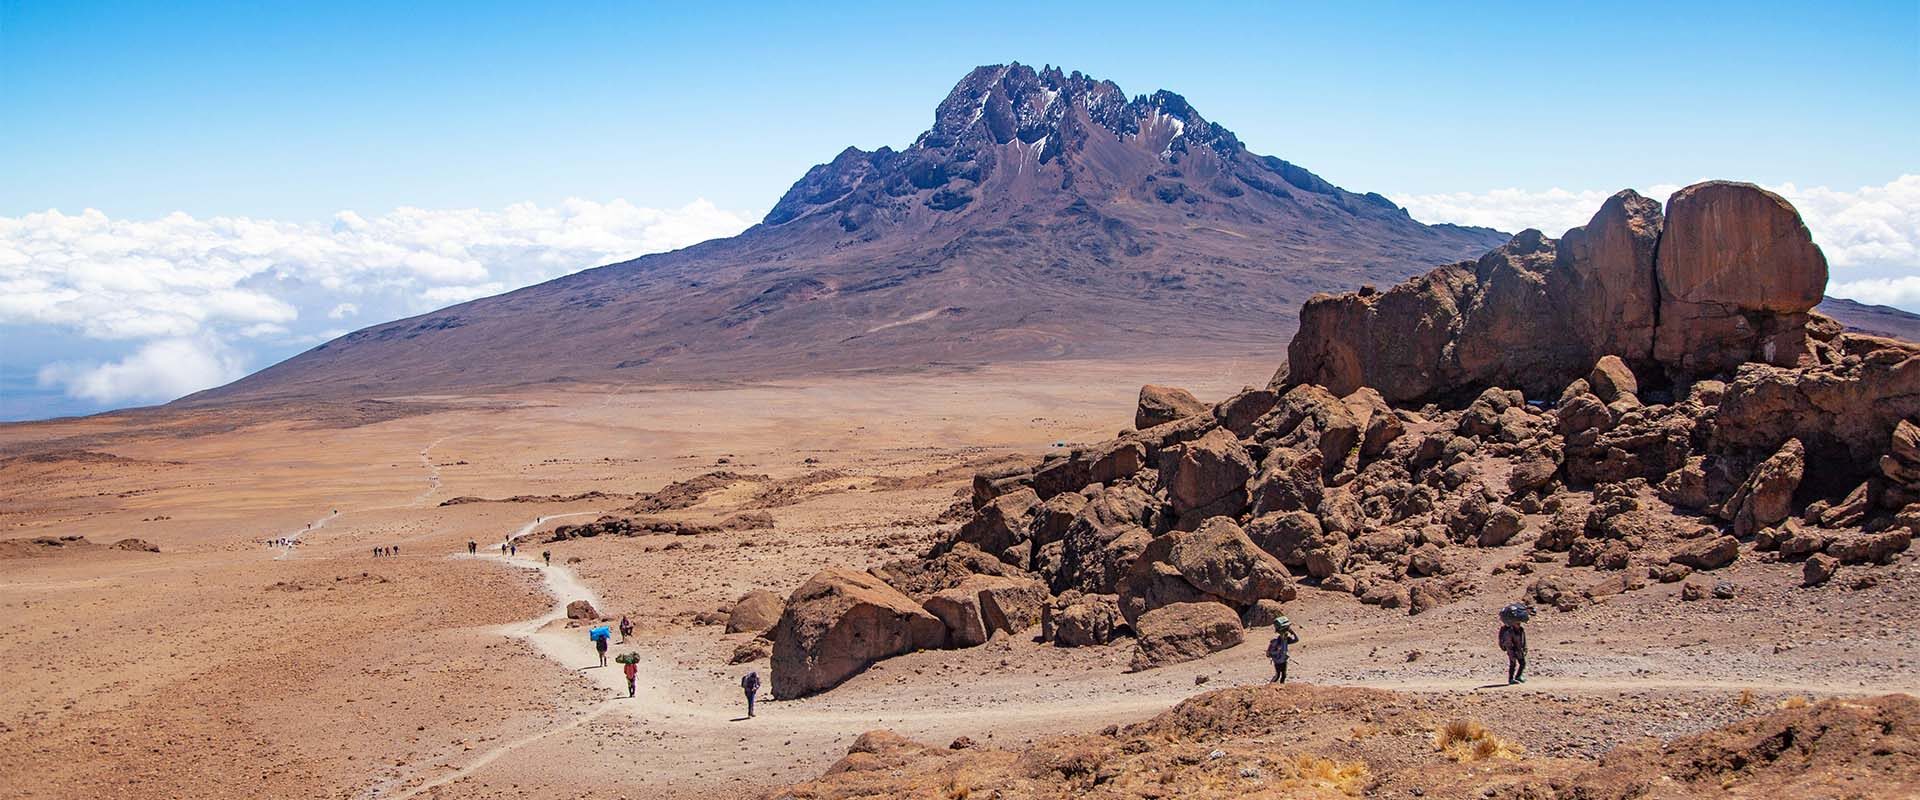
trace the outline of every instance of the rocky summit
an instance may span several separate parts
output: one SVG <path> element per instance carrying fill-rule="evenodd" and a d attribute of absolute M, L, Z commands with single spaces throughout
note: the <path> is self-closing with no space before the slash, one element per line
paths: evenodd
<path fill-rule="evenodd" d="M 353 332 L 235 383 L 188 400 L 192 403 L 297 395 L 315 397 L 524 385 L 561 379 L 621 383 L 764 376 L 965 362 L 1075 357 L 1272 353 L 1283 347 L 1300 303 L 1315 292 L 1400 280 L 1425 265 L 1470 257 L 1508 238 L 1490 229 L 1422 224 L 1379 194 L 1349 192 L 1286 160 L 1254 154 L 1230 131 L 1172 92 L 1130 96 L 1114 83 L 1075 72 L 1010 64 L 975 68 L 938 104 L 931 126 L 904 149 L 846 150 L 800 177 L 759 224 L 734 237 L 588 270 L 528 288 Z"/>
<path fill-rule="evenodd" d="M 1840 570 L 1872 571 L 1909 547 L 1920 509 L 1920 345 L 1852 332 L 1817 312 L 1828 267 L 1793 208 L 1779 197 L 1746 183 L 1712 182 L 1683 188 L 1663 205 L 1628 190 L 1609 198 L 1588 224 L 1553 240 L 1529 229 L 1475 260 L 1445 266 L 1387 289 L 1314 296 L 1301 312 L 1302 325 L 1272 383 L 1208 405 L 1173 387 L 1145 386 L 1138 397 L 1137 429 L 1030 464 L 975 476 L 970 519 L 929 554 L 874 570 L 908 608 L 960 587 L 970 597 L 978 575 L 1045 586 L 1040 634 L 1060 646 L 1096 645 L 1136 636 L 1135 670 L 1191 660 L 1242 642 L 1241 624 L 1265 624 L 1302 590 L 1351 594 L 1357 602 L 1419 613 L 1480 591 L 1487 572 L 1535 574 L 1519 600 L 1564 611 L 1657 582 L 1689 581 L 1680 598 L 1733 597 L 1733 585 L 1701 578 L 1742 559 L 1804 561 L 1807 585 L 1826 584 Z M 901 615 L 847 614 L 826 623 L 804 619 L 791 601 L 779 644 L 797 655 L 775 662 L 775 685 L 824 689 L 851 672 L 781 676 L 780 668 L 804 670 L 810 638 L 783 633 L 800 625 L 861 628 L 857 641 L 904 642 Z M 989 637 L 977 605 L 946 606 L 947 646 L 973 646 Z"/>

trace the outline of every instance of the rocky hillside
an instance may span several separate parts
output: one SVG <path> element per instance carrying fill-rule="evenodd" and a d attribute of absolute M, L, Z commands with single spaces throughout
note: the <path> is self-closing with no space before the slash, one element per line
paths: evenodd
<path fill-rule="evenodd" d="M 288 396 L 339 397 L 520 385 L 554 380 L 639 381 L 749 377 L 840 369 L 1070 356 L 1279 352 L 1303 300 L 1318 291 L 1397 281 L 1430 264 L 1474 256 L 1507 238 L 1491 230 L 1420 224 L 1380 195 L 1348 192 L 1293 163 L 1249 152 L 1234 134 L 1170 91 L 1131 97 L 1109 80 L 1014 64 L 975 69 L 938 105 L 931 127 L 904 149 L 848 150 L 805 173 L 757 226 L 736 237 L 594 269 L 521 290 L 357 331 L 228 386 L 190 398 L 188 403 Z"/>
<path fill-rule="evenodd" d="M 1306 686 L 1265 686 L 1220 690 L 1192 698 L 1153 719 L 1088 735 L 1052 737 L 1017 749 L 983 748 L 962 739 L 945 748 L 916 742 L 884 730 L 868 732 L 822 777 L 768 794 L 781 800 L 851 800 L 855 798 L 1271 798 L 1334 797 L 1527 798 L 1538 800 L 1609 800 L 1724 797 L 1910 797 L 1920 790 L 1920 701 L 1902 694 L 1861 701 L 1788 702 L 1780 709 L 1663 744 L 1648 742 L 1621 747 L 1598 761 L 1538 755 L 1511 739 L 1512 717 L 1488 726 L 1459 715 L 1458 698 L 1411 696 L 1380 691 Z M 1577 710 L 1581 718 L 1609 726 L 1632 726 L 1632 717 L 1590 707 Z M 1574 714 L 1563 699 L 1522 701 L 1538 710 Z"/>
<path fill-rule="evenodd" d="M 1656 582 L 1687 581 L 1685 600 L 1731 591 L 1711 576 L 1740 558 L 1803 562 L 1804 583 L 1818 587 L 1849 571 L 1863 581 L 1908 550 L 1920 509 L 1920 345 L 1852 333 L 1817 312 L 1827 267 L 1791 205 L 1752 185 L 1715 182 L 1686 187 L 1662 205 L 1628 191 L 1611 198 L 1588 224 L 1555 241 L 1528 230 L 1475 261 L 1445 266 L 1395 287 L 1313 297 L 1276 379 L 1210 406 L 1175 388 L 1143 388 L 1134 428 L 1106 441 L 975 479 L 970 520 L 933 552 L 864 573 L 829 569 L 793 595 L 773 636 L 773 692 L 785 698 L 827 689 L 879 659 L 918 649 L 967 646 L 1038 624 L 1040 636 L 1061 646 L 1100 645 L 1133 637 L 1135 670 L 1188 660 L 1235 645 L 1303 590 L 1334 592 L 1414 614 L 1482 590 L 1489 552 L 1505 553 L 1490 570 L 1534 576 L 1521 599 L 1563 611 Z"/>

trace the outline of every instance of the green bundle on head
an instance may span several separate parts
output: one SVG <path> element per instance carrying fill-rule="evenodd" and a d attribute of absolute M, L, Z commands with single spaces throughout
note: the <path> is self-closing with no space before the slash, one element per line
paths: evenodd
<path fill-rule="evenodd" d="M 626 664 L 638 664 L 639 658 L 636 652 L 628 652 L 618 655 L 615 659 L 617 663 Z"/>
<path fill-rule="evenodd" d="M 1279 616 L 1274 621 L 1274 629 L 1279 632 L 1289 629 L 1291 624 L 1289 618 L 1285 616 Z"/>

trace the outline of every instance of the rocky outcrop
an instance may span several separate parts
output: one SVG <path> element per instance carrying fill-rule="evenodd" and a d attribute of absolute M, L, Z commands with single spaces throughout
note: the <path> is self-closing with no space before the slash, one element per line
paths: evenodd
<path fill-rule="evenodd" d="M 1085 594 L 1071 590 L 1054 597 L 1043 610 L 1042 627 L 1042 639 L 1060 646 L 1071 647 L 1103 645 L 1113 641 L 1128 629 L 1120 614 L 1116 596 L 1107 594 Z"/>
<path fill-rule="evenodd" d="M 1218 602 L 1240 611 L 1263 599 L 1282 601 L 1294 599 L 1296 590 L 1285 566 L 1272 555 L 1255 545 L 1243 530 L 1228 517 L 1214 517 L 1192 532 L 1175 531 L 1155 538 L 1137 558 L 1130 573 L 1120 586 L 1120 610 L 1131 625 L 1150 610 L 1174 603 L 1205 601 Z"/>
<path fill-rule="evenodd" d="M 1491 385 L 1520 389 L 1531 397 L 1554 394 L 1603 356 L 1615 356 L 1630 370 L 1681 377 L 1723 373 L 1751 360 L 1787 366 L 1813 362 L 1808 312 L 1820 301 L 1827 277 L 1826 262 L 1790 204 L 1753 185 L 1715 181 L 1689 186 L 1670 197 L 1664 218 L 1658 203 L 1626 190 L 1609 199 L 1588 223 L 1554 240 L 1528 230 L 1478 260 L 1440 268 L 1382 293 L 1368 289 L 1341 295 L 1315 295 L 1302 310 L 1300 330 L 1289 347 L 1289 370 L 1283 386 L 1319 384 L 1340 395 L 1370 385 L 1393 404 L 1457 399 Z"/>
<path fill-rule="evenodd" d="M 946 626 L 914 601 L 871 574 L 840 568 L 828 568 L 814 575 L 788 598 L 784 612 L 775 628 L 771 666 L 773 695 L 781 700 L 799 697 L 836 686 L 876 661 L 916 650 L 938 648 L 946 644 Z"/>

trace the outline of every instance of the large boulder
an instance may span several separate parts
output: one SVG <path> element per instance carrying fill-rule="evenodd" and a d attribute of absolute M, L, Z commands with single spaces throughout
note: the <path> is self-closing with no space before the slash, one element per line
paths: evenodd
<path fill-rule="evenodd" d="M 725 630 L 728 634 L 741 633 L 765 634 L 775 628 L 784 610 L 784 600 L 777 594 L 764 590 L 753 590 L 740 597 L 731 608 Z"/>
<path fill-rule="evenodd" d="M 1072 647 L 1102 645 L 1111 642 L 1125 630 L 1125 623 L 1119 611 L 1117 596 L 1110 594 L 1084 594 L 1072 589 L 1053 598 L 1044 609 L 1042 623 L 1042 638 L 1059 646 Z"/>
<path fill-rule="evenodd" d="M 998 633 L 1018 634 L 1040 623 L 1050 598 L 1047 586 L 1039 581 L 1027 578 L 987 578 L 979 593 L 980 611 L 988 636 Z"/>
<path fill-rule="evenodd" d="M 958 586 L 935 593 L 922 602 L 925 610 L 939 619 L 946 628 L 945 641 L 947 647 L 961 648 L 978 646 L 988 641 L 990 635 L 984 622 L 980 607 L 981 581 L 995 579 L 985 576 L 972 576 Z"/>
<path fill-rule="evenodd" d="M 917 650 L 939 648 L 945 644 L 947 626 L 908 597 L 870 573 L 835 567 L 816 573 L 789 597 L 783 614 L 775 629 L 771 664 L 773 696 L 779 699 L 796 698 L 834 687 L 879 660 Z"/>
<path fill-rule="evenodd" d="M 1803 445 L 1796 439 L 1789 439 L 1779 450 L 1758 465 L 1727 503 L 1736 536 L 1749 536 L 1761 529 L 1774 526 L 1786 519 L 1792 511 L 1792 498 L 1803 477 L 1806 459 Z"/>
<path fill-rule="evenodd" d="M 1254 461 L 1237 438 L 1224 429 L 1215 429 L 1198 439 L 1175 447 L 1168 454 L 1161 476 L 1174 513 L 1182 516 L 1201 510 L 1217 513 L 1236 513 L 1245 503 L 1245 485 L 1254 474 Z"/>
<path fill-rule="evenodd" d="M 1655 331 L 1658 288 L 1655 279 L 1655 258 L 1664 224 L 1660 203 L 1629 190 L 1611 196 L 1584 227 L 1567 231 L 1559 241 L 1558 261 L 1561 267 L 1549 289 L 1567 295 L 1565 326 L 1580 338 L 1588 355 L 1613 355 L 1636 367 L 1650 364 Z"/>
<path fill-rule="evenodd" d="M 994 555 L 1009 563 L 1024 566 L 1023 559 L 1017 556 L 1017 546 L 1026 542 L 1035 516 L 1042 502 L 1038 494 L 1031 488 L 1021 487 L 991 500 L 976 511 L 975 516 L 961 527 L 957 541 L 969 543 L 986 553 Z"/>
<path fill-rule="evenodd" d="M 1238 616 L 1228 606 L 1212 602 L 1170 604 L 1142 615 L 1135 624 L 1138 648 L 1131 661 L 1131 669 L 1140 671 L 1193 660 L 1241 644 L 1245 635 Z"/>
<path fill-rule="evenodd" d="M 1122 608 L 1130 623 L 1151 609 L 1173 603 L 1213 598 L 1240 610 L 1261 599 L 1290 600 L 1296 596 L 1296 587 L 1284 564 L 1255 544 L 1233 520 L 1218 516 L 1205 522 L 1197 530 L 1186 532 L 1177 531 L 1160 536 L 1147 545 L 1121 587 Z"/>
<path fill-rule="evenodd" d="M 1141 388 L 1133 427 L 1142 430 L 1209 411 L 1209 407 L 1185 389 L 1149 384 Z"/>
<path fill-rule="evenodd" d="M 1724 371 L 1750 359 L 1791 366 L 1804 349 L 1806 313 L 1821 301 L 1828 278 L 1827 262 L 1797 212 L 1784 198 L 1751 184 L 1711 180 L 1678 190 L 1668 201 L 1665 231 L 1658 246 L 1657 275 L 1661 295 L 1655 341 L 1655 359 L 1681 372 L 1693 374 Z"/>
<path fill-rule="evenodd" d="M 566 617 L 571 620 L 596 621 L 603 618 L 590 601 L 583 599 L 569 602 L 566 608 Z"/>

